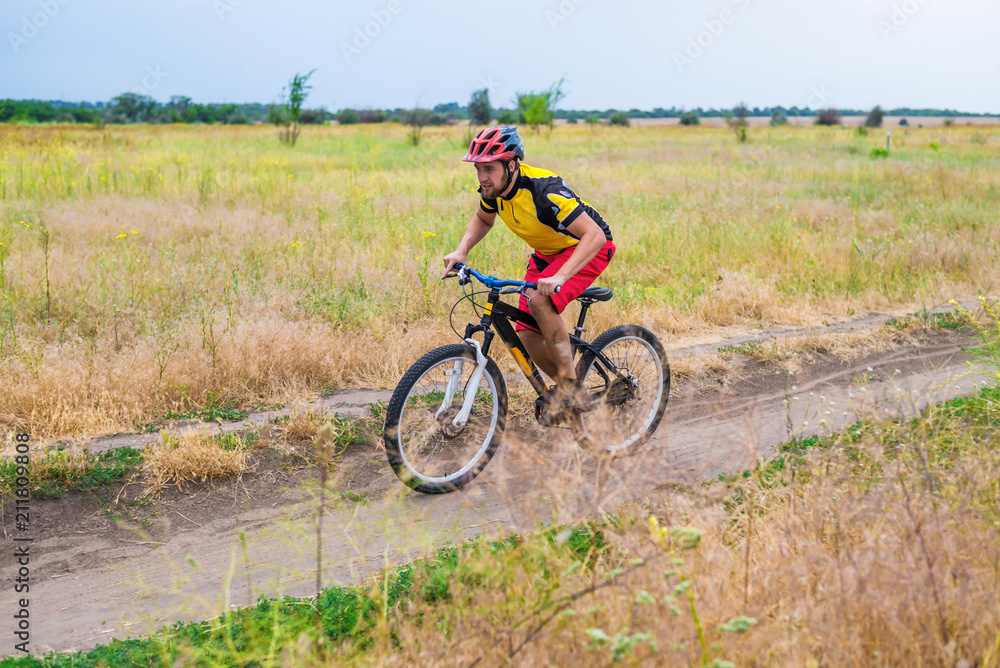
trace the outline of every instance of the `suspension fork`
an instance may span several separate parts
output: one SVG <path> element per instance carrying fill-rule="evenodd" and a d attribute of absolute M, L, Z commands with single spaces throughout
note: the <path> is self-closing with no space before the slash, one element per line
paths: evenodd
<path fill-rule="evenodd" d="M 467 324 L 464 340 L 474 348 L 476 357 L 476 367 L 469 381 L 467 390 L 459 415 L 454 419 L 453 424 L 458 427 L 464 426 L 468 419 L 471 412 L 471 407 L 485 368 L 488 353 L 495 333 L 490 329 L 492 304 L 499 300 L 499 294 L 495 297 L 491 294 L 489 310 L 484 314 L 479 325 Z M 435 415 L 437 419 L 451 407 L 462 377 L 466 360 L 460 359 L 455 361 L 452 369 L 444 372 L 449 378 L 442 403 Z M 476 332 L 483 332 L 484 339 L 482 344 L 472 338 Z"/>

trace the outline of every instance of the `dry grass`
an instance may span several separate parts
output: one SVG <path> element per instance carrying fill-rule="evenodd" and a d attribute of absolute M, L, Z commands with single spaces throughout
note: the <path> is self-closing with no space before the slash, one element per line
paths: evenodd
<path fill-rule="evenodd" d="M 475 200 L 469 166 L 440 157 L 461 154 L 462 129 L 430 129 L 418 149 L 407 146 L 403 127 L 314 128 L 293 153 L 278 145 L 270 128 L 124 127 L 97 132 L 89 128 L 6 126 L 0 138 L 0 425 L 44 437 L 120 432 L 164 414 L 221 404 L 240 407 L 302 400 L 345 386 L 392 387 L 418 355 L 452 337 L 445 318 L 459 291 L 435 280 L 440 257 L 455 247 Z M 949 142 L 938 152 L 925 146 L 940 131 L 911 129 L 901 133 L 891 161 L 872 162 L 848 151 L 865 143 L 850 131 L 792 128 L 760 130 L 748 145 L 736 145 L 726 129 L 657 127 L 629 129 L 563 127 L 531 141 L 532 162 L 558 170 L 611 221 L 620 252 L 601 281 L 616 289 L 616 299 L 593 310 L 592 334 L 626 321 L 650 326 L 665 341 L 720 334 L 720 329 L 815 324 L 874 309 L 914 307 L 994 289 L 1000 232 L 994 215 L 1000 200 L 1000 183 L 987 146 L 969 141 L 971 129 L 951 128 Z M 501 230 L 476 249 L 472 264 L 497 275 L 520 276 L 526 252 L 521 241 Z"/>
<path fill-rule="evenodd" d="M 305 442 L 314 440 L 320 427 L 326 420 L 325 412 L 307 408 L 294 410 L 289 417 L 288 421 L 282 424 L 281 429 L 287 439 L 297 442 Z"/>
<path fill-rule="evenodd" d="M 866 422 L 828 440 L 792 443 L 757 468 L 696 486 L 661 485 L 638 500 L 609 510 L 587 492 L 602 485 L 583 470 L 537 492 L 541 498 L 587 498 L 592 519 L 454 547 L 371 579 L 363 588 L 327 590 L 319 600 L 275 604 L 212 622 L 211 642 L 202 631 L 190 641 L 179 641 L 178 655 L 191 662 L 210 655 L 218 662 L 299 665 L 699 665 L 716 666 L 925 665 L 994 667 L 1000 654 L 1000 594 L 998 560 L 1000 541 L 1000 391 L 991 389 L 976 397 L 938 406 L 910 420 Z M 524 496 L 508 500 L 513 510 L 531 506 Z M 612 479 L 628 472 L 604 470 Z"/>
<path fill-rule="evenodd" d="M 160 442 L 144 451 L 142 471 L 146 488 L 144 496 L 157 494 L 168 485 L 175 485 L 182 490 L 186 484 L 231 478 L 239 478 L 245 473 L 252 472 L 257 467 L 252 462 L 250 453 L 239 441 L 239 437 L 230 435 L 227 439 L 227 444 L 232 445 L 232 449 L 225 449 L 219 438 L 214 438 L 199 430 L 193 430 L 180 434 L 171 434 L 167 431 L 161 432 Z"/>
<path fill-rule="evenodd" d="M 588 542 L 571 551 L 562 546 L 570 531 L 537 534 L 498 552 L 484 545 L 458 554 L 458 565 L 443 597 L 439 578 L 414 576 L 418 594 L 405 610 L 390 611 L 389 623 L 376 629 L 375 649 L 364 654 L 364 663 L 479 665 L 594 665 L 620 659 L 627 665 L 713 665 L 716 660 L 738 665 L 995 665 L 1000 629 L 1000 594 L 997 577 L 1000 460 L 995 444 L 1000 409 L 982 402 L 974 416 L 943 408 L 914 422 L 876 423 L 814 452 L 789 451 L 779 462 L 697 489 L 664 489 L 598 523 L 605 547 Z M 358 655 L 345 645 L 331 654 L 335 661 Z"/>

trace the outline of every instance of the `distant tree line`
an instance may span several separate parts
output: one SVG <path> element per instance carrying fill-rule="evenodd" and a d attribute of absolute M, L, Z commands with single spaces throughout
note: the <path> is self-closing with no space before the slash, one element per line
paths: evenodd
<path fill-rule="evenodd" d="M 150 97 L 129 92 L 118 96 L 106 103 L 0 99 L 0 122 L 129 123 L 167 123 L 242 124 L 275 122 L 281 112 L 281 106 L 255 103 L 233 104 L 199 104 L 184 96 L 173 96 L 168 103 L 161 103 Z M 650 111 L 635 109 L 573 110 L 551 109 L 552 102 L 543 113 L 532 108 L 531 99 L 526 99 L 516 108 L 491 108 L 485 91 L 477 91 L 467 107 L 455 102 L 436 105 L 432 108 L 358 109 L 345 108 L 333 113 L 323 108 L 302 110 L 297 121 L 303 125 L 336 120 L 343 124 L 393 122 L 413 125 L 415 116 L 421 125 L 441 125 L 471 118 L 482 125 L 485 113 L 503 123 L 549 124 L 555 119 L 563 119 L 571 123 L 604 121 L 624 125 L 628 119 L 655 118 L 677 118 L 692 125 L 696 118 L 726 118 L 733 110 L 725 108 L 655 108 Z M 745 108 L 746 116 L 777 118 L 798 117 L 816 117 L 832 110 L 777 106 Z M 945 109 L 894 108 L 880 111 L 886 116 L 905 116 L 978 117 L 990 115 Z M 837 114 L 844 116 L 868 116 L 869 110 L 838 109 Z M 554 94 L 558 88 L 534 95 Z"/>
<path fill-rule="evenodd" d="M 106 103 L 70 103 L 57 101 L 20 100 L 0 99 L 0 122 L 123 123 L 160 123 L 247 124 L 272 121 L 276 106 L 256 103 L 232 104 L 199 104 L 184 96 L 173 96 L 168 103 L 161 103 L 150 97 L 129 92 L 118 96 Z M 298 122 L 304 124 L 321 123 L 333 119 L 335 115 L 324 109 L 302 109 Z"/>

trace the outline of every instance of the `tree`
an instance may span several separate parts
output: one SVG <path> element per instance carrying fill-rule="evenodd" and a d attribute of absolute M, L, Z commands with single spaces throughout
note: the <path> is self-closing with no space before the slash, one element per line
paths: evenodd
<path fill-rule="evenodd" d="M 869 113 L 864 124 L 865 127 L 870 128 L 878 128 L 882 126 L 885 113 L 879 106 L 875 106 Z"/>
<path fill-rule="evenodd" d="M 472 93 L 471 99 L 468 106 L 468 112 L 471 125 L 485 126 L 489 124 L 492 118 L 492 111 L 489 100 L 488 88 L 483 88 Z"/>
<path fill-rule="evenodd" d="M 302 110 L 302 106 L 307 98 L 311 87 L 307 82 L 316 70 L 314 69 L 304 75 L 296 73 L 290 81 L 288 86 L 282 90 L 282 95 L 285 100 L 284 106 L 284 114 L 274 116 L 279 124 L 284 126 L 285 130 L 279 133 L 279 139 L 293 148 L 300 133 L 300 118 Z"/>
<path fill-rule="evenodd" d="M 788 121 L 787 117 L 784 111 L 780 109 L 776 109 L 772 114 L 770 125 L 773 126 L 787 125 Z"/>
<path fill-rule="evenodd" d="M 683 112 L 678 120 L 680 124 L 685 126 L 700 125 L 700 119 L 697 112 L 693 110 L 689 111 Z"/>
<path fill-rule="evenodd" d="M 725 113 L 726 122 L 734 132 L 739 142 L 744 143 L 747 141 L 747 118 L 749 114 L 749 110 L 745 104 L 741 102 L 730 112 Z"/>
<path fill-rule="evenodd" d="M 171 122 L 176 123 L 189 123 L 193 116 L 189 115 L 191 110 L 192 99 L 186 96 L 174 95 L 166 106 Z"/>
<path fill-rule="evenodd" d="M 841 118 L 839 113 L 836 109 L 832 109 L 821 110 L 817 115 L 815 123 L 817 125 L 830 126 L 839 125 L 841 122 Z"/>
<path fill-rule="evenodd" d="M 538 92 L 518 93 L 516 101 L 519 118 L 519 122 L 527 123 L 536 133 L 541 125 L 548 125 L 552 128 L 554 115 L 552 109 L 566 94 L 562 89 L 564 79 L 560 79 L 546 90 Z"/>
<path fill-rule="evenodd" d="M 128 123 L 145 122 L 149 119 L 156 107 L 156 103 L 153 98 L 130 92 L 126 92 L 116 97 L 111 101 L 107 112 L 106 121 L 110 123 Z"/>

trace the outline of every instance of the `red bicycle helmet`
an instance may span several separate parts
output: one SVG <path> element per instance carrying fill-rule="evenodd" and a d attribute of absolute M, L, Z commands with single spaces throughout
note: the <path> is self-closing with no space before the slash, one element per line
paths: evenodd
<path fill-rule="evenodd" d="M 471 142 L 468 152 L 462 160 L 469 162 L 487 162 L 517 158 L 522 161 L 524 157 L 524 147 L 516 127 L 512 125 L 486 127 Z"/>

